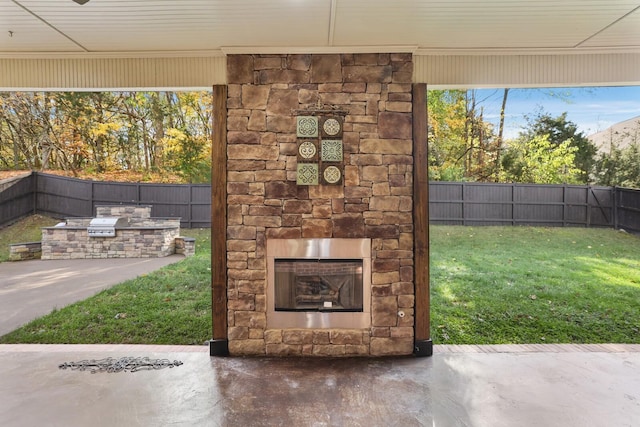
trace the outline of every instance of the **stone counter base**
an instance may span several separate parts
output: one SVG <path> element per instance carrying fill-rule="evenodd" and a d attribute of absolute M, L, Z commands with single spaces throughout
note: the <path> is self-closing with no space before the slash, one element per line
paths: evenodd
<path fill-rule="evenodd" d="M 175 239 L 175 254 L 182 254 L 186 257 L 195 255 L 195 238 L 184 237 L 180 236 Z"/>
<path fill-rule="evenodd" d="M 43 229 L 42 242 L 42 259 L 46 260 L 63 259 L 114 258 L 142 258 L 163 257 L 175 254 L 175 240 L 180 234 L 179 228 L 167 229 L 117 229 L 115 237 L 89 237 L 86 229 L 72 229 L 62 227 Z"/>
<path fill-rule="evenodd" d="M 18 261 L 40 259 L 42 254 L 41 242 L 28 242 L 26 243 L 18 243 L 9 245 L 9 261 Z"/>

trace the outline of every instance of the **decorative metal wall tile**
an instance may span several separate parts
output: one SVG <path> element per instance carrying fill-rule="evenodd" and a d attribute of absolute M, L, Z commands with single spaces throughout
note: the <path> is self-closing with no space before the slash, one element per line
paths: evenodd
<path fill-rule="evenodd" d="M 310 162 L 317 161 L 318 157 L 317 141 L 311 140 L 300 140 L 298 146 L 298 161 L 303 162 Z"/>
<path fill-rule="evenodd" d="M 343 131 L 343 118 L 340 116 L 327 116 L 320 119 L 321 132 L 321 136 L 329 138 L 341 138 Z"/>
<path fill-rule="evenodd" d="M 342 185 L 344 181 L 343 175 L 344 147 L 342 139 L 344 116 L 331 112 L 326 115 L 310 115 L 315 113 L 311 111 L 305 115 L 296 116 L 297 151 L 296 184 L 310 186 L 322 184 L 327 185 Z M 297 114 L 306 114 L 301 111 Z"/>
<path fill-rule="evenodd" d="M 342 183 L 342 176 L 343 176 L 341 168 L 337 166 L 333 165 L 323 165 L 322 178 L 323 184 L 333 185 L 337 185 Z"/>
<path fill-rule="evenodd" d="M 319 181 L 319 168 L 317 163 L 298 163 L 297 166 L 297 178 L 296 176 L 297 185 L 318 185 Z"/>
<path fill-rule="evenodd" d="M 321 160 L 329 162 L 343 162 L 343 147 L 342 140 L 321 140 Z"/>
<path fill-rule="evenodd" d="M 318 137 L 318 117 L 314 116 L 296 116 L 297 130 L 297 137 L 305 138 Z"/>

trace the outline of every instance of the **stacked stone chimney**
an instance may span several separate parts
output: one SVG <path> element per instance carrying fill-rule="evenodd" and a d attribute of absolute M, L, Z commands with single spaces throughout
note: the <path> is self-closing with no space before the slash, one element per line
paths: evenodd
<path fill-rule="evenodd" d="M 229 55 L 228 60 L 227 141 L 227 207 L 228 329 L 229 353 L 237 355 L 364 356 L 412 354 L 414 338 L 414 316 L 412 138 L 412 59 L 410 54 L 328 54 L 324 55 Z M 371 326 L 365 329 L 267 329 L 267 266 L 265 252 L 266 240 L 298 238 L 370 238 L 372 243 Z M 298 185 L 296 181 L 297 146 L 296 112 L 318 106 L 345 111 L 342 140 L 344 173 L 343 185 Z"/>

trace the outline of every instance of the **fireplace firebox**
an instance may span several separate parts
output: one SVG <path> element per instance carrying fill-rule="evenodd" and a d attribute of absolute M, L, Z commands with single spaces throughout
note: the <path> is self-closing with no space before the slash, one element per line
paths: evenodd
<path fill-rule="evenodd" d="M 337 260 L 323 259 L 312 261 L 301 259 L 276 259 L 274 263 L 275 275 L 275 311 L 348 311 L 359 312 L 363 311 L 362 292 L 362 260 L 354 259 Z"/>
<path fill-rule="evenodd" d="M 370 239 L 330 239 L 276 239 L 267 241 L 268 283 L 268 304 L 267 323 L 268 327 L 288 328 L 326 328 L 368 327 L 370 323 L 371 245 Z"/>

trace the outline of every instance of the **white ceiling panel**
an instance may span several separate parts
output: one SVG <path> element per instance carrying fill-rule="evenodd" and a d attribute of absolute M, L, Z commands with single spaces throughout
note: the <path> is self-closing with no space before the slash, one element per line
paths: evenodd
<path fill-rule="evenodd" d="M 222 52 L 226 49 L 251 52 L 261 48 L 284 52 L 334 50 L 346 47 L 353 51 L 373 51 L 395 46 L 456 53 L 461 50 L 570 50 L 577 51 L 612 48 L 640 51 L 640 0 L 270 0 L 92 0 L 81 6 L 70 0 L 0 0 L 0 56 L 15 53 L 43 53 L 58 54 L 82 52 L 87 55 L 104 53 L 119 54 L 185 52 Z"/>
<path fill-rule="evenodd" d="M 373 44 L 384 44 L 391 39 L 397 44 L 412 44 L 426 49 L 559 48 L 572 48 L 637 7 L 639 3 L 635 1 L 596 0 L 588 1 L 557 0 L 553 1 L 533 0 L 456 0 L 440 1 L 398 0 L 391 2 L 383 0 L 342 0 L 338 2 L 334 43 L 338 45 L 353 45 L 364 39 Z M 640 45 L 640 27 L 636 27 L 633 35 L 636 45 Z"/>
<path fill-rule="evenodd" d="M 581 47 L 633 47 L 638 48 L 640 45 L 640 6 L 637 6 L 633 11 L 604 29 L 582 44 Z"/>
<path fill-rule="evenodd" d="M 0 0 L 0 52 L 23 52 L 82 51 L 79 47 L 54 28 L 46 25 L 27 11 L 11 1 Z"/>
<path fill-rule="evenodd" d="M 293 44 L 316 46 L 326 45 L 330 14 L 330 2 L 325 0 L 308 2 L 288 0 L 272 1 L 238 0 L 92 0 L 81 6 L 69 0 L 22 0 L 18 2 L 48 24 L 65 34 L 88 52 L 115 52 L 196 50 L 214 50 L 224 46 L 287 46 Z M 0 0 L 0 5 L 13 1 Z"/>

